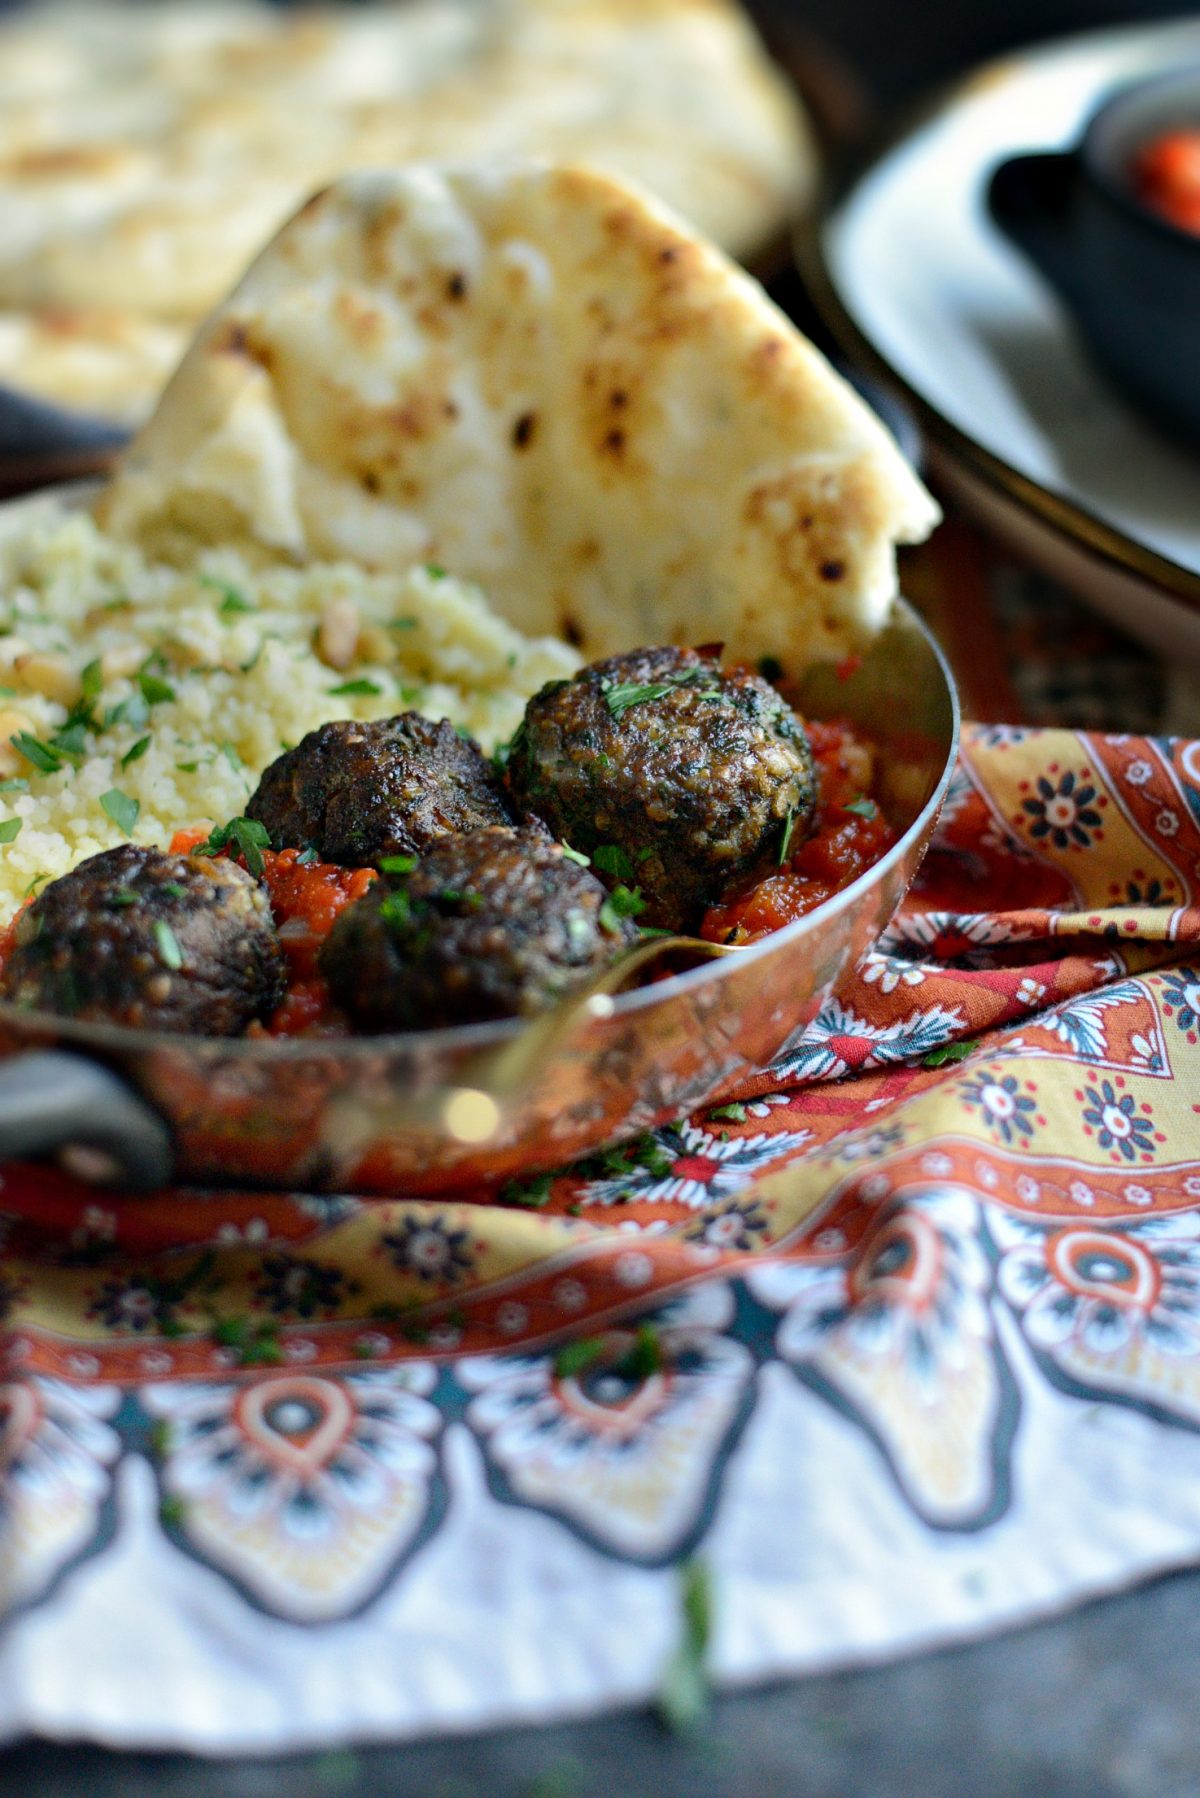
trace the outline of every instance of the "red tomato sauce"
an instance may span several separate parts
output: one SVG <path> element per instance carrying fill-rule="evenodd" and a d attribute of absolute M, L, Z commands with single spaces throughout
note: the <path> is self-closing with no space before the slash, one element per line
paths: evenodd
<path fill-rule="evenodd" d="M 288 971 L 287 993 L 264 1027 L 268 1034 L 281 1036 L 346 1033 L 345 1021 L 332 1003 L 327 985 L 317 971 L 317 955 L 335 920 L 345 906 L 362 896 L 378 876 L 373 868 L 351 869 L 331 864 L 301 861 L 301 850 L 290 848 L 277 852 L 264 849 L 262 881 L 268 893 Z M 188 855 L 211 834 L 205 827 L 177 830 L 170 844 L 170 853 Z M 263 1027 L 251 1025 L 251 1034 Z"/>
<path fill-rule="evenodd" d="M 1200 236 L 1200 128 L 1185 127 L 1164 132 L 1141 147 L 1133 161 L 1131 171 L 1135 191 L 1142 203 L 1180 229 Z"/>
<path fill-rule="evenodd" d="M 783 866 L 741 894 L 706 912 L 699 934 L 710 941 L 739 944 L 755 941 L 799 918 L 844 888 L 875 863 L 898 838 L 872 795 L 874 752 L 849 723 L 805 722 L 817 769 L 819 789 L 813 829 L 795 848 Z"/>
<path fill-rule="evenodd" d="M 373 868 L 350 869 L 319 862 L 303 863 L 296 848 L 277 852 L 263 851 L 263 882 L 267 889 L 289 971 L 287 996 L 265 1026 L 269 1034 L 283 1036 L 328 1031 L 340 1033 L 345 1025 L 332 1005 L 326 984 L 317 971 L 317 956 L 338 915 L 349 904 L 363 895 L 378 876 Z"/>

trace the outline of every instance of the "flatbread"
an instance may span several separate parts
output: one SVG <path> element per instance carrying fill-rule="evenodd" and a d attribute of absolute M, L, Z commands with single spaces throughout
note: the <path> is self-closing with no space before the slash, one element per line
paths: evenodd
<path fill-rule="evenodd" d="M 851 652 L 880 625 L 895 589 L 894 544 L 926 535 L 938 511 L 880 423 L 749 277 L 650 197 L 592 169 L 521 165 L 419 168 L 349 177 L 314 198 L 283 231 L 204 328 L 97 508 L 102 525 L 154 554 L 184 561 L 203 545 L 224 541 L 260 558 L 353 560 L 372 568 L 404 568 L 425 559 L 479 583 L 500 614 L 526 633 L 561 635 L 590 657 L 648 642 L 724 640 L 739 656 L 777 656 L 789 667 Z"/>
<path fill-rule="evenodd" d="M 81 310 L 50 307 L 36 311 L 0 312 L 0 383 L 68 409 L 80 410 L 133 427 L 143 422 L 153 396 L 162 389 L 191 337 L 186 327 L 124 312 L 90 308 Z"/>
<path fill-rule="evenodd" d="M 307 194 L 346 170 L 419 160 L 488 160 L 535 154 L 559 161 L 591 160 L 649 186 L 738 257 L 753 258 L 783 232 L 810 192 L 816 158 L 801 107 L 733 0 L 426 0 L 313 9 L 246 4 L 139 5 L 103 0 L 98 4 L 44 6 L 0 25 L 0 311 L 74 313 L 84 334 L 89 310 L 191 327 L 228 291 L 247 263 Z M 127 411 L 148 407 L 158 389 L 152 368 L 130 366 Z M 74 395 L 70 368 L 48 383 L 42 361 L 31 370 L 39 391 L 60 400 Z M 77 397 L 82 406 L 95 397 L 84 379 Z M 0 357 L 0 378 L 20 372 Z"/>

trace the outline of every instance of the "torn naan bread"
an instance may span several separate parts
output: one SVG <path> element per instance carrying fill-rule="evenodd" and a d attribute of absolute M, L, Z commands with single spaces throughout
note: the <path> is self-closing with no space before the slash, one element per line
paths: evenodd
<path fill-rule="evenodd" d="M 349 559 L 378 570 L 427 560 L 481 584 L 496 610 L 525 633 L 561 635 L 590 658 L 646 642 L 723 640 L 738 657 L 777 657 L 790 669 L 853 651 L 880 625 L 895 591 L 894 545 L 927 535 L 938 510 L 879 421 L 747 276 L 649 197 L 591 169 L 519 166 L 426 167 L 350 177 L 315 197 L 272 243 L 203 330 L 96 508 L 103 527 L 166 559 L 186 560 L 201 546 L 225 542 L 262 559 Z"/>
<path fill-rule="evenodd" d="M 738 257 L 755 258 L 770 250 L 809 195 L 817 161 L 802 106 L 734 0 L 435 0 L 285 7 L 248 0 L 184 0 L 154 7 L 120 0 L 27 7 L 0 23 L 0 309 L 27 316 L 44 353 L 23 370 L 12 334 L 0 338 L 0 380 L 69 405 L 107 403 L 95 373 L 113 373 L 112 318 L 188 330 L 226 293 L 247 263 L 308 193 L 348 170 L 423 160 L 480 160 L 529 155 L 599 164 L 650 187 Z M 111 414 L 143 419 L 162 385 L 154 366 L 125 357 L 125 386 Z M 53 320 L 69 311 L 76 323 L 57 364 Z"/>

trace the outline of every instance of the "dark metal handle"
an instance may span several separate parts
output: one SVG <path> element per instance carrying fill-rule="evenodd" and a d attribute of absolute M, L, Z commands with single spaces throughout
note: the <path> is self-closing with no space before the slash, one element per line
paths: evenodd
<path fill-rule="evenodd" d="M 130 430 L 118 422 L 95 415 L 63 407 L 12 387 L 0 385 L 0 454 L 44 456 L 50 454 L 113 451 L 129 440 Z"/>
<path fill-rule="evenodd" d="M 1024 154 L 1004 161 L 992 173 L 987 192 L 987 204 L 993 220 L 1062 294 L 1072 299 L 1076 288 L 1077 249 L 1074 240 L 1074 217 L 1080 170 L 1076 151 Z"/>
<path fill-rule="evenodd" d="M 114 1071 L 83 1057 L 57 1050 L 32 1052 L 0 1062 L 0 1159 L 35 1157 L 74 1147 L 97 1151 L 104 1159 L 103 1181 L 139 1192 L 156 1191 L 170 1182 L 175 1159 L 168 1125 Z"/>

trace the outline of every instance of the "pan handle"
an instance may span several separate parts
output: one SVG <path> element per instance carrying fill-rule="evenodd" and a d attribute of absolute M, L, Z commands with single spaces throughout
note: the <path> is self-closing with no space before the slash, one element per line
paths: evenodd
<path fill-rule="evenodd" d="M 170 1183 L 175 1160 L 168 1126 L 115 1072 L 86 1058 L 58 1050 L 32 1051 L 0 1062 L 0 1160 L 41 1156 L 73 1146 L 98 1151 L 104 1162 L 103 1182 L 135 1192 L 155 1191 Z"/>

